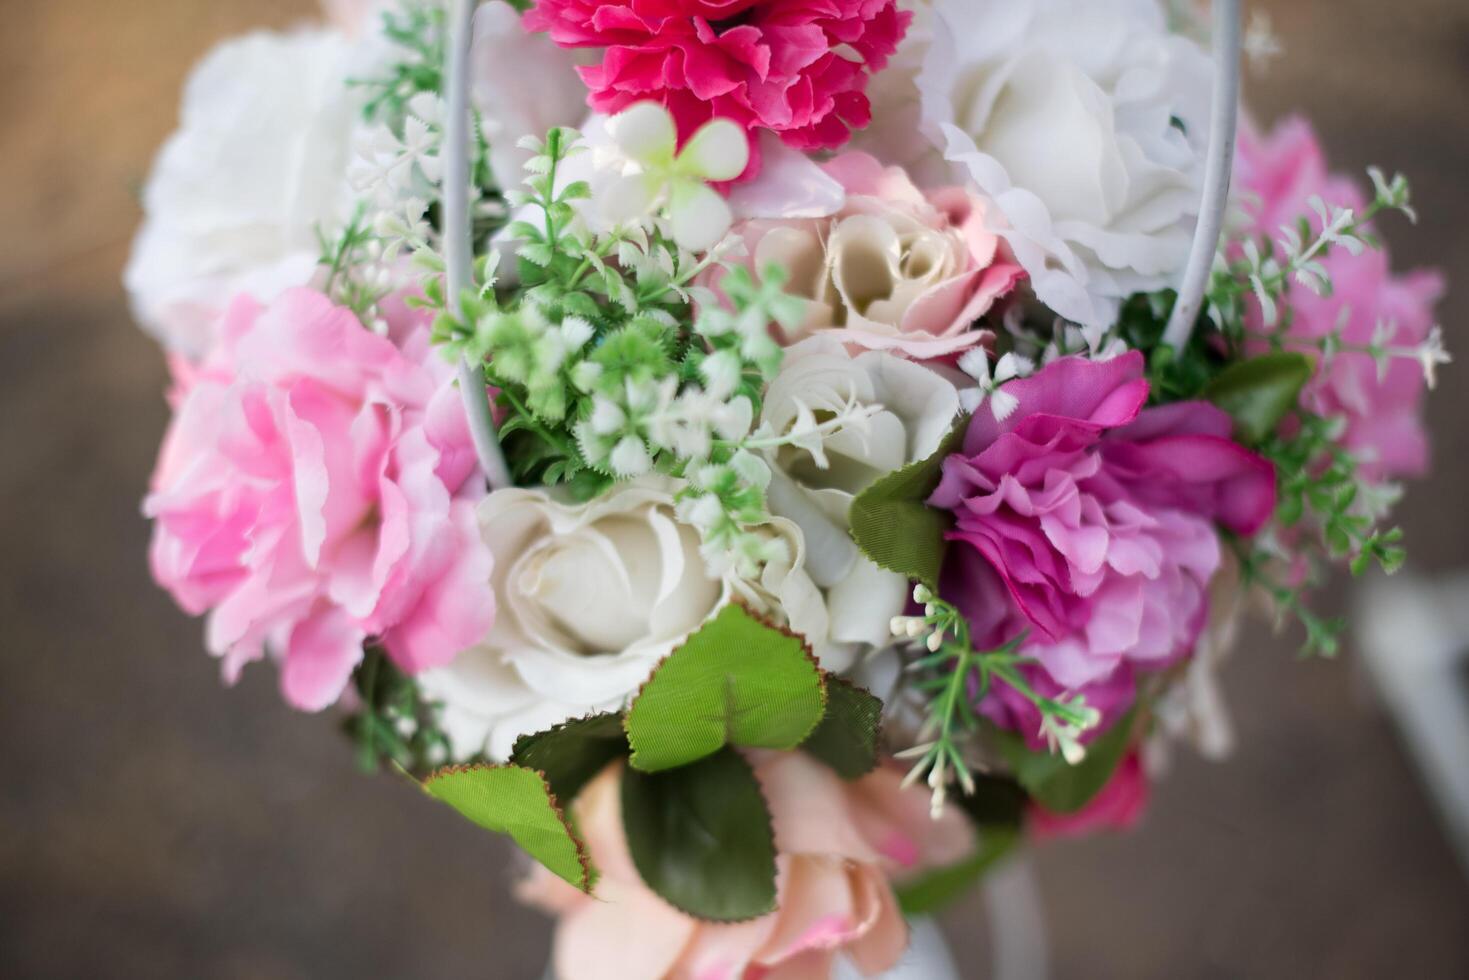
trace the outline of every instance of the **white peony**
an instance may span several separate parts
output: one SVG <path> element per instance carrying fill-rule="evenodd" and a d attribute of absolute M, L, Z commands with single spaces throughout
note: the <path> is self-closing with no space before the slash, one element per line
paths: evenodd
<path fill-rule="evenodd" d="M 994 199 L 1008 226 L 994 229 L 1007 239 L 1040 299 L 1064 317 L 1086 325 L 1110 325 L 1121 297 L 1174 285 L 1185 263 L 1200 199 L 1212 80 L 1211 62 L 1195 42 L 1171 33 L 1158 0 L 937 0 L 923 66 L 917 77 L 925 131 L 957 171 Z"/>
<path fill-rule="evenodd" d="M 143 196 L 145 217 L 123 277 L 139 322 L 171 351 L 198 358 L 212 345 L 219 314 L 236 293 L 247 292 L 265 300 L 313 278 L 320 250 L 315 229 L 339 223 L 352 205 L 343 180 L 359 103 L 346 79 L 358 73 L 351 47 L 339 34 L 326 31 L 305 31 L 289 34 L 256 33 L 221 44 L 196 68 L 185 89 L 180 125 L 161 150 Z"/>
<path fill-rule="evenodd" d="M 885 352 L 871 351 L 852 356 L 840 341 L 818 335 L 787 349 L 780 374 L 769 387 L 762 411 L 762 424 L 779 434 L 801 429 L 803 419 L 838 414 L 853 405 L 882 407 L 862 429 L 847 427 L 815 441 L 782 447 L 769 455 L 773 477 L 768 492 L 771 511 L 797 523 L 807 546 L 807 569 L 813 580 L 824 589 L 835 642 L 880 646 L 890 641 L 890 620 L 905 610 L 910 586 L 905 576 L 883 570 L 861 555 L 849 537 L 848 515 L 855 496 L 884 475 L 935 453 L 960 411 L 959 393 L 952 383 L 929 368 Z"/>
<path fill-rule="evenodd" d="M 624 707 L 658 663 L 723 606 L 735 599 L 806 636 L 824 666 L 835 670 L 849 665 L 852 653 L 828 640 L 829 620 L 819 592 L 804 571 L 800 534 L 792 523 L 776 520 L 769 531 L 785 539 L 790 559 L 767 566 L 759 583 L 711 576 L 700 552 L 700 534 L 675 516 L 676 482 L 653 478 L 616 487 L 604 496 L 583 504 L 560 503 L 543 490 L 509 489 L 493 493 L 480 505 L 480 528 L 496 559 L 492 582 L 497 604 L 496 623 L 483 643 L 460 654 L 449 666 L 425 672 L 416 678 L 427 696 L 443 704 L 441 719 L 456 760 L 484 753 L 497 760 L 507 759 L 517 738 L 573 718 Z"/>

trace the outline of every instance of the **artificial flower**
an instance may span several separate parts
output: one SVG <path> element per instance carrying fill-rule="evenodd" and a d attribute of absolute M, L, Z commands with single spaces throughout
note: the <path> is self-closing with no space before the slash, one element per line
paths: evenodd
<path fill-rule="evenodd" d="M 281 685 L 288 702 L 309 711 L 336 701 L 362 656 L 363 641 L 376 636 L 396 664 L 408 674 L 446 662 L 484 635 L 494 617 L 494 597 L 486 586 L 492 560 L 474 530 L 474 500 L 480 493 L 475 457 L 452 373 L 429 345 L 427 317 L 395 300 L 383 304 L 391 335 L 379 337 L 327 297 L 305 288 L 287 291 L 266 307 L 244 295 L 229 306 L 215 351 L 198 367 L 176 361 L 175 411 L 143 509 L 154 522 L 151 563 L 155 577 L 190 614 L 208 613 L 207 642 L 232 682 L 245 664 L 271 653 L 281 661 Z"/>
<path fill-rule="evenodd" d="M 1341 444 L 1363 457 L 1364 473 L 1380 478 L 1423 474 L 1428 464 L 1428 442 L 1422 419 L 1426 368 L 1411 355 L 1429 341 L 1434 324 L 1434 308 L 1445 288 L 1440 273 L 1426 270 L 1394 276 L 1388 250 L 1335 248 L 1320 261 L 1334 288 L 1324 297 L 1300 281 L 1292 281 L 1284 303 L 1292 310 L 1286 337 L 1308 347 L 1335 333 L 1342 344 L 1362 348 L 1376 343 L 1399 351 L 1380 369 L 1373 356 L 1361 350 L 1339 350 L 1322 366 L 1304 392 L 1305 405 L 1316 413 L 1348 420 Z M 1313 198 L 1360 213 L 1366 203 L 1355 181 L 1329 173 L 1316 134 L 1304 120 L 1292 118 L 1267 135 L 1245 123 L 1239 140 L 1236 184 L 1247 220 L 1246 236 L 1275 238 L 1305 215 L 1318 234 L 1323 221 L 1311 205 Z M 1267 335 L 1273 332 L 1256 304 L 1249 324 L 1259 337 L 1259 350 L 1269 350 Z"/>
<path fill-rule="evenodd" d="M 944 573 L 943 592 L 969 619 L 977 645 L 994 647 L 1026 634 L 1023 648 L 1063 690 L 1076 691 L 1107 681 L 1126 664 L 1142 670 L 1162 668 L 1190 654 L 1208 616 L 1207 589 L 1222 560 L 1215 522 L 1242 536 L 1259 531 L 1275 508 L 1274 471 L 1269 462 L 1232 441 L 1230 417 L 1206 403 L 1182 402 L 1144 410 L 1148 395 L 1142 354 L 1135 352 L 1101 363 L 1070 356 L 1005 386 L 1019 407 L 1002 422 L 986 411 L 973 415 L 962 450 L 945 461 L 942 481 L 930 503 L 954 513 L 953 544 Z"/>
<path fill-rule="evenodd" d="M 849 414 L 854 406 L 873 406 L 877 411 L 863 424 L 792 442 L 768 453 L 773 476 L 767 491 L 771 511 L 800 525 L 807 552 L 807 568 L 817 584 L 825 589 L 835 639 L 880 646 L 887 642 L 890 619 L 904 610 L 910 589 L 907 577 L 881 569 L 859 552 L 849 537 L 848 514 L 856 495 L 890 472 L 935 453 L 960 413 L 955 386 L 934 371 L 887 353 L 871 351 L 854 356 L 836 338 L 819 334 L 787 350 L 780 373 L 768 388 L 762 411 L 761 426 L 778 435 L 794 432 L 804 425 L 815 434 L 814 418 Z"/>
<path fill-rule="evenodd" d="M 1174 286 L 1186 261 L 1201 193 L 1202 152 L 1207 137 L 1212 74 L 1209 59 L 1196 43 L 1169 32 L 1163 8 L 1156 0 L 1030 0 L 977 4 L 964 0 L 938 0 L 934 6 L 931 37 L 916 83 L 921 97 L 924 129 L 955 170 L 993 200 L 1002 221 L 993 225 L 1009 244 L 1040 300 L 1061 316 L 1085 325 L 1110 325 L 1122 297 Z"/>
<path fill-rule="evenodd" d="M 607 120 L 607 134 L 628 165 L 625 174 L 599 187 L 596 204 L 604 217 L 613 224 L 640 219 L 666 208 L 672 237 L 679 246 L 693 252 L 706 251 L 724 237 L 732 221 L 731 211 L 723 197 L 706 183 L 731 180 L 743 171 L 748 160 L 748 145 L 743 133 L 730 121 L 718 117 L 704 124 L 679 148 L 673 116 L 657 102 L 639 102 Z"/>
<path fill-rule="evenodd" d="M 1047 810 L 1039 803 L 1032 803 L 1027 813 L 1026 828 L 1034 838 L 1044 840 L 1080 837 L 1107 831 L 1123 831 L 1135 828 L 1146 812 L 1150 787 L 1139 752 L 1131 751 L 1123 758 L 1104 787 L 1082 808 L 1070 814 Z"/>
<path fill-rule="evenodd" d="M 803 570 L 800 536 L 793 525 L 778 520 L 769 532 L 786 540 L 786 561 L 770 563 L 756 582 L 712 574 L 701 554 L 698 530 L 679 519 L 673 502 L 677 486 L 664 478 L 628 482 L 585 504 L 561 503 L 542 490 L 506 489 L 489 494 L 480 507 L 481 537 L 497 559 L 490 582 L 498 611 L 494 626 L 481 642 L 444 667 L 423 673 L 418 680 L 427 695 L 444 703 L 442 721 L 456 759 L 486 753 L 493 759 L 507 759 L 516 738 L 575 717 L 623 707 L 657 665 L 725 604 L 736 600 L 804 635 L 829 668 L 845 666 L 851 656 L 829 643 L 830 623 L 819 593 Z"/>
<path fill-rule="evenodd" d="M 907 945 L 907 929 L 893 893 L 892 878 L 961 861 L 973 846 L 973 833 L 956 808 L 937 821 L 930 819 L 926 793 L 901 789 L 901 770 L 883 767 L 853 783 L 845 783 L 815 760 L 798 752 L 753 754 L 754 770 L 770 810 L 777 851 L 777 911 L 744 923 L 720 924 L 699 921 L 674 910 L 644 884 L 629 854 L 621 818 L 619 762 L 585 786 L 572 808 L 600 876 L 593 896 L 584 895 L 539 866 L 519 889 L 522 899 L 558 916 L 553 955 L 557 976 L 579 980 L 621 980 L 660 977 L 676 980 L 815 980 L 829 976 L 839 960 L 852 964 L 862 975 L 874 976 L 896 965 Z"/>
<path fill-rule="evenodd" d="M 310 283 L 321 251 L 316 231 L 345 219 L 352 207 L 344 180 L 352 135 L 361 102 L 346 80 L 365 68 L 340 34 L 318 30 L 283 34 L 257 33 L 221 44 L 195 69 L 185 90 L 179 127 L 160 152 L 143 194 L 145 218 L 123 275 L 136 319 L 171 352 L 198 359 L 210 351 L 227 302 L 241 291 L 267 303 L 285 289 Z"/>
<path fill-rule="evenodd" d="M 847 139 L 850 129 L 865 126 L 871 115 L 863 90 L 870 73 L 880 70 L 897 45 L 910 18 L 891 0 L 831 0 L 825 3 L 789 3 L 772 0 L 663 0 L 659 2 L 575 0 L 538 0 L 524 17 L 527 29 L 548 32 L 553 41 L 565 47 L 603 49 L 601 63 L 579 69 L 589 91 L 588 105 L 599 112 L 614 113 L 647 98 L 666 104 L 676 120 L 680 139 L 687 140 L 707 120 L 723 116 L 747 131 L 772 130 L 793 148 L 808 150 L 836 147 Z M 752 157 L 749 177 L 759 170 L 759 157 Z"/>
<path fill-rule="evenodd" d="M 863 348 L 893 351 L 919 359 L 944 356 L 979 344 L 991 335 L 974 328 L 977 320 L 1020 279 L 1021 270 L 1001 253 L 999 238 L 984 226 L 990 203 L 957 187 L 922 193 L 899 167 L 885 167 L 867 154 L 846 153 L 826 163 L 822 169 L 839 183 L 846 195 L 842 206 L 830 218 L 746 221 L 735 228 L 746 245 L 751 269 L 757 276 L 774 264 L 788 275 L 787 291 L 805 301 L 804 322 L 781 336 L 789 344 L 819 332 Z"/>

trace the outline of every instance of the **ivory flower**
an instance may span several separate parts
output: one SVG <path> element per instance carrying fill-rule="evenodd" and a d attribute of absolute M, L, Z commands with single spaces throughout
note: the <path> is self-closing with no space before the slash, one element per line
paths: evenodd
<path fill-rule="evenodd" d="M 1121 297 L 1174 285 L 1186 261 L 1199 202 L 1212 80 L 1209 60 L 1196 43 L 1170 32 L 1158 0 L 1030 0 L 977 4 L 964 0 L 937 0 L 928 50 L 916 83 L 921 96 L 925 130 L 957 172 L 994 200 L 1004 222 L 995 225 L 1024 267 L 1040 300 L 1061 315 L 1084 325 L 1109 325 Z"/>
<path fill-rule="evenodd" d="M 351 205 L 344 180 L 359 101 L 346 79 L 360 72 L 350 45 L 339 35 L 328 31 L 303 31 L 291 34 L 258 33 L 227 42 L 214 50 L 195 70 L 184 92 L 180 126 L 161 150 L 143 194 L 145 218 L 123 276 L 137 320 L 169 350 L 197 360 L 211 349 L 225 304 L 242 291 L 267 302 L 287 288 L 308 284 L 315 272 L 320 249 L 315 230 L 345 218 Z"/>
<path fill-rule="evenodd" d="M 510 489 L 494 492 L 482 503 L 479 516 L 482 538 L 497 558 L 490 583 L 499 609 L 495 624 L 484 641 L 441 668 L 418 678 L 427 696 L 444 703 L 442 721 L 456 759 L 486 752 L 493 759 L 507 758 L 517 737 L 593 712 L 620 709 L 662 659 L 725 604 L 738 599 L 757 612 L 784 621 L 808 639 L 826 666 L 842 668 L 851 656 L 828 640 L 829 621 L 819 593 L 801 567 L 803 556 L 799 534 L 789 522 L 777 522 L 770 531 L 787 539 L 788 560 L 767 566 L 758 584 L 712 576 L 701 556 L 699 533 L 675 515 L 673 481 L 652 478 L 622 485 L 586 504 L 559 503 L 542 490 Z"/>
<path fill-rule="evenodd" d="M 841 185 L 846 199 L 832 217 L 796 220 L 750 220 L 736 227 L 749 252 L 749 264 L 757 275 L 774 263 L 790 274 L 786 290 L 805 301 L 805 321 L 785 338 L 790 343 L 820 331 L 862 348 L 896 351 L 918 359 L 944 356 L 979 344 L 987 335 L 972 326 L 1020 278 L 1020 269 L 1000 254 L 1000 239 L 984 227 L 990 204 L 956 187 L 921 193 L 900 168 L 884 166 L 867 154 L 847 153 L 824 164 L 823 171 Z"/>
<path fill-rule="evenodd" d="M 807 549 L 807 568 L 816 583 L 825 588 L 835 636 L 840 640 L 881 646 L 889 639 L 889 622 L 906 607 L 910 585 L 904 576 L 883 570 L 861 555 L 849 538 L 848 513 L 856 495 L 886 474 L 935 453 L 961 409 L 955 386 L 930 369 L 887 353 L 872 351 L 853 356 L 838 339 L 819 334 L 787 350 L 782 370 L 769 387 L 762 413 L 762 424 L 778 434 L 790 431 L 814 414 L 841 415 L 853 406 L 873 406 L 878 410 L 861 426 L 845 427 L 814 441 L 784 446 L 770 454 L 772 481 L 768 491 L 771 511 L 800 525 Z"/>

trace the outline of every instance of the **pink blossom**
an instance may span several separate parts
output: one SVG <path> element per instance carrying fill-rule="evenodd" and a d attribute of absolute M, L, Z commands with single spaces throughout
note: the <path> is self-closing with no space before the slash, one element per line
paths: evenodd
<path fill-rule="evenodd" d="M 1086 836 L 1103 831 L 1118 831 L 1133 829 L 1142 818 L 1147 808 L 1150 786 L 1139 755 L 1134 751 L 1125 756 L 1103 789 L 1081 809 L 1073 813 L 1053 812 L 1034 802 L 1028 812 L 1027 826 L 1031 834 L 1037 839 L 1054 839 Z"/>
<path fill-rule="evenodd" d="M 610 115 L 640 100 L 653 99 L 666 105 L 676 118 L 680 139 L 687 139 L 703 123 L 716 116 L 728 117 L 747 130 L 768 129 L 778 133 L 787 145 L 803 150 L 830 148 L 845 142 L 851 129 L 866 126 L 872 113 L 864 90 L 871 73 L 881 69 L 896 49 L 912 17 L 890 0 L 538 0 L 523 19 L 528 30 L 545 31 L 562 47 L 605 49 L 600 63 L 579 69 L 590 91 L 589 105 Z M 758 144 L 753 140 L 748 177 L 759 171 Z"/>
<path fill-rule="evenodd" d="M 757 275 L 774 263 L 789 275 L 786 291 L 806 301 L 804 322 L 779 338 L 791 345 L 818 331 L 862 349 L 891 350 L 916 360 L 949 356 L 993 337 L 972 327 L 1024 274 L 985 225 L 993 204 L 959 187 L 948 187 L 922 193 L 900 167 L 886 167 L 866 153 L 845 153 L 825 163 L 822 169 L 839 183 L 846 196 L 840 209 L 830 217 L 786 220 L 754 219 L 735 226 L 746 246 L 750 268 Z"/>
<path fill-rule="evenodd" d="M 1305 389 L 1306 405 L 1321 415 L 1342 415 L 1349 421 L 1342 443 L 1365 457 L 1368 473 L 1385 478 L 1420 474 L 1428 467 L 1428 443 L 1421 416 L 1425 385 L 1422 368 L 1413 359 L 1396 358 L 1381 377 L 1371 355 L 1349 351 L 1337 354 Z M 1357 256 L 1337 247 L 1322 261 L 1334 284 L 1333 296 L 1323 298 L 1296 281 L 1291 284 L 1286 303 L 1293 312 L 1288 335 L 1313 342 L 1341 327 L 1344 342 L 1361 346 L 1372 343 L 1380 323 L 1397 325 L 1390 344 L 1407 349 L 1423 342 L 1434 323 L 1434 307 L 1444 291 L 1442 276 L 1437 271 L 1416 271 L 1400 277 L 1392 273 L 1388 252 L 1370 249 Z M 1249 235 L 1279 238 L 1281 226 L 1294 226 L 1302 216 L 1310 216 L 1313 229 L 1319 233 L 1322 223 L 1309 204 L 1313 197 L 1361 212 L 1366 201 L 1356 182 L 1328 172 L 1317 136 L 1305 120 L 1291 118 L 1266 135 L 1244 125 L 1238 148 L 1237 181 L 1250 222 Z M 1262 335 L 1267 330 L 1256 304 L 1249 325 Z"/>
<path fill-rule="evenodd" d="M 974 839 L 965 819 L 952 806 L 938 822 L 929 817 L 927 791 L 900 789 L 901 771 L 885 767 L 853 783 L 846 783 L 805 754 L 763 753 L 753 758 L 756 774 L 771 812 L 777 850 L 778 911 L 747 922 L 726 925 L 702 922 L 676 911 L 645 886 L 631 859 L 623 833 L 619 792 L 621 763 L 612 765 L 584 788 L 573 806 L 599 876 L 594 897 L 587 897 L 539 866 L 521 888 L 521 898 L 559 916 L 554 945 L 556 974 L 581 980 L 640 980 L 657 976 L 681 980 L 802 980 L 828 976 L 838 955 L 847 958 L 866 976 L 894 967 L 907 945 L 907 930 L 893 894 L 889 877 L 955 863 L 968 855 Z"/>
<path fill-rule="evenodd" d="M 250 297 L 238 297 L 224 316 L 221 342 L 197 369 L 175 362 L 174 413 L 143 509 L 155 521 L 151 551 L 152 574 L 190 614 L 208 613 L 207 644 L 233 682 L 245 664 L 270 652 L 280 660 L 282 689 L 288 702 L 307 711 L 333 704 L 361 658 L 364 641 L 377 637 L 398 666 L 410 673 L 444 663 L 483 636 L 493 621 L 494 602 L 488 584 L 491 561 L 474 524 L 475 458 L 451 372 L 429 347 L 426 319 L 396 300 L 384 304 L 393 335 L 381 338 L 364 328 L 353 314 L 311 289 L 294 289 L 265 307 Z"/>
<path fill-rule="evenodd" d="M 1084 691 L 1115 718 L 1131 683 L 1120 671 L 1160 669 L 1190 655 L 1207 618 L 1208 586 L 1221 561 L 1215 521 L 1240 534 L 1254 533 L 1268 520 L 1275 502 L 1273 467 L 1230 439 L 1230 419 L 1211 405 L 1191 402 L 1144 409 L 1148 393 L 1142 354 L 1133 352 L 1104 363 L 1066 357 L 1003 389 L 1018 398 L 1018 409 L 1001 423 L 982 407 L 970 424 L 962 453 L 949 457 L 932 504 L 952 511 L 957 519 L 941 591 L 969 617 L 976 643 L 994 647 L 1026 633 L 1024 648 L 1060 691 Z M 1003 701 L 986 707 L 991 717 L 1017 724 L 1032 722 Z"/>

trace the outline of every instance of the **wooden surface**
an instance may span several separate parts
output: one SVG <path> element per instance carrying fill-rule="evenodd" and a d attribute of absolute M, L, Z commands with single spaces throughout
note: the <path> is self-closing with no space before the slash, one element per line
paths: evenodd
<path fill-rule="evenodd" d="M 185 69 L 214 40 L 253 26 L 283 26 L 311 13 L 306 0 L 7 0 L 0 43 L 0 555 L 0 772 L 0 978 L 535 978 L 545 957 L 547 924 L 508 899 L 515 864 L 507 849 L 390 779 L 359 777 L 329 718 L 292 714 L 278 702 L 269 669 L 254 668 L 237 690 L 222 690 L 199 633 L 147 580 L 139 502 L 162 425 L 164 373 L 157 349 L 130 324 L 117 278 L 137 216 L 134 194 L 156 145 L 172 125 Z M 1287 643 L 1253 631 L 1227 677 L 1243 748 L 1227 766 L 1180 756 L 1140 834 L 1048 847 L 1038 857 L 1058 977 L 1469 977 L 1469 894 L 1396 742 L 1350 662 L 1297 664 Z M 1460 0 L 1276 0 L 1268 4 L 1289 54 L 1250 86 L 1255 107 L 1268 119 L 1293 106 L 1312 113 L 1343 170 L 1377 162 L 1411 172 L 1425 221 L 1417 232 L 1391 226 L 1400 266 L 1433 262 L 1450 270 L 1460 287 L 1441 311 L 1450 343 L 1469 353 L 1462 322 L 1469 283 L 1469 201 L 1462 183 L 1469 166 L 1469 7 Z M 1450 371 L 1432 410 L 1440 464 L 1436 479 L 1414 488 L 1405 516 L 1416 566 L 1429 572 L 1468 565 L 1469 519 L 1462 488 L 1469 480 L 1463 368 Z M 982 964 L 986 941 L 976 901 L 945 919 L 961 957 Z"/>

